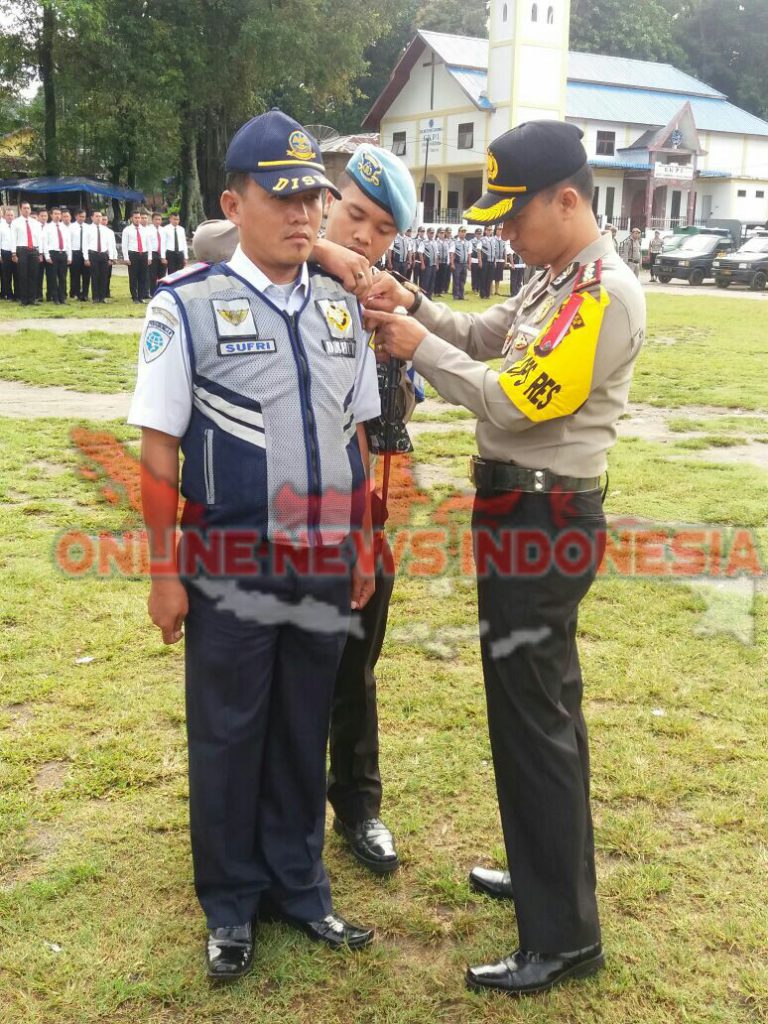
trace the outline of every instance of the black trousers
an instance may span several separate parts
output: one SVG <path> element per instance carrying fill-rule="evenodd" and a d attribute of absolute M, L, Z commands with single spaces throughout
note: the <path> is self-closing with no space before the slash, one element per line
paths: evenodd
<path fill-rule="evenodd" d="M 465 295 L 465 287 L 467 275 L 467 264 L 463 263 L 455 262 L 453 270 L 453 299 L 464 299 Z"/>
<path fill-rule="evenodd" d="M 414 284 L 420 286 L 421 281 L 423 273 L 423 269 L 421 263 L 417 260 L 413 263 L 412 275 L 412 279 Z"/>
<path fill-rule="evenodd" d="M 285 574 L 210 581 L 237 611 L 221 610 L 219 598 L 188 581 L 189 612 L 185 625 L 186 704 L 189 759 L 190 821 L 195 887 L 210 928 L 250 922 L 266 894 L 280 911 L 302 920 L 321 920 L 332 908 L 329 883 L 322 860 L 326 798 L 326 752 L 334 682 L 347 632 L 350 596 L 350 575 L 313 577 Z M 302 618 L 300 604 L 311 597 L 338 618 L 338 631 L 316 632 Z"/>
<path fill-rule="evenodd" d="M 491 745 L 505 846 L 512 881 L 521 948 L 542 952 L 580 949 L 601 939 L 595 892 L 594 844 L 589 798 L 589 759 L 586 728 L 581 709 L 582 680 L 576 643 L 578 606 L 594 580 L 604 541 L 605 522 L 599 490 L 566 496 L 515 492 L 501 496 L 477 494 L 473 522 L 482 659 Z"/>
<path fill-rule="evenodd" d="M 485 261 L 480 269 L 479 276 L 479 294 L 481 298 L 486 298 L 490 297 L 491 291 L 491 285 L 494 279 L 495 271 L 495 262 Z"/>
<path fill-rule="evenodd" d="M 45 262 L 44 260 L 38 263 L 37 271 L 36 294 L 36 299 L 41 302 L 43 298 L 43 284 L 46 276 L 45 267 Z"/>
<path fill-rule="evenodd" d="M 108 254 L 104 252 L 89 251 L 89 255 L 91 278 L 92 297 L 94 302 L 102 302 L 106 297 L 107 293 L 109 265 Z"/>
<path fill-rule="evenodd" d="M 480 267 L 477 262 L 472 262 L 470 266 L 471 280 L 471 287 L 474 292 L 479 292 Z"/>
<path fill-rule="evenodd" d="M 66 251 L 49 251 L 52 262 L 45 262 L 46 290 L 48 301 L 58 304 L 63 304 L 66 300 L 66 282 L 68 261 Z"/>
<path fill-rule="evenodd" d="M 148 266 L 149 286 L 149 297 L 153 296 L 156 289 L 158 280 L 165 276 L 167 269 L 162 263 L 159 253 L 154 252 Z"/>
<path fill-rule="evenodd" d="M 510 292 L 511 296 L 515 296 L 520 290 L 523 284 L 525 269 L 524 267 L 517 267 L 513 266 L 511 270 L 510 279 Z"/>
<path fill-rule="evenodd" d="M 13 254 L 11 250 L 3 250 L 0 253 L 0 298 L 10 300 L 16 298 L 17 265 L 12 260 Z"/>
<path fill-rule="evenodd" d="M 32 248 L 19 246 L 16 251 L 18 262 L 18 299 L 22 305 L 30 305 L 34 303 L 37 296 L 38 276 L 40 270 L 39 253 L 37 248 Z"/>
<path fill-rule="evenodd" d="M 169 275 L 178 271 L 184 268 L 186 262 L 183 253 L 170 250 L 166 251 L 167 267 L 167 274 Z"/>
<path fill-rule="evenodd" d="M 330 732 L 330 764 L 328 798 L 337 816 L 349 825 L 380 816 L 382 792 L 379 764 L 379 744 L 375 666 L 380 655 L 385 635 L 390 601 L 394 585 L 394 569 L 390 550 L 384 538 L 382 556 L 378 561 L 375 577 L 375 592 L 362 611 L 353 613 L 363 630 L 361 638 L 350 634 L 347 638 L 335 682 Z"/>
<path fill-rule="evenodd" d="M 129 251 L 128 256 L 129 263 L 128 267 L 129 285 L 131 297 L 135 302 L 149 297 L 148 256 L 146 252 Z"/>
<path fill-rule="evenodd" d="M 83 253 L 79 251 L 73 251 L 72 258 L 72 263 L 70 269 L 70 298 L 86 300 L 88 297 L 91 279 L 91 272 L 90 268 L 85 266 L 85 259 Z"/>
<path fill-rule="evenodd" d="M 434 293 L 437 269 L 436 265 L 426 265 L 421 274 L 420 287 L 430 300 Z"/>

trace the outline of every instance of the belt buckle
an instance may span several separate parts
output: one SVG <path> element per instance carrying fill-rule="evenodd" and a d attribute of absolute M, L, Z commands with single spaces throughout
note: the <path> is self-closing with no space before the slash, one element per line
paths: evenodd
<path fill-rule="evenodd" d="M 544 490 L 545 486 L 545 471 L 541 470 L 533 470 L 533 486 L 535 492 L 540 492 Z"/>

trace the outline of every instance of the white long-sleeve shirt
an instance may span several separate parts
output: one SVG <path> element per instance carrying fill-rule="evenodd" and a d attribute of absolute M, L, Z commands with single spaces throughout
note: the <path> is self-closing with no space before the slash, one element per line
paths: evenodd
<path fill-rule="evenodd" d="M 117 252 L 114 232 L 103 224 L 98 226 L 92 224 L 88 226 L 88 233 L 86 243 L 86 251 L 103 252 L 107 253 L 110 260 L 117 260 Z"/>
<path fill-rule="evenodd" d="M 131 223 L 124 228 L 121 241 L 123 258 L 127 260 L 130 252 L 143 253 L 147 253 L 149 249 L 147 234 L 147 228 L 141 225 L 135 225 Z"/>
<path fill-rule="evenodd" d="M 12 251 L 11 234 L 11 227 L 5 218 L 0 218 L 0 251 Z"/>
<path fill-rule="evenodd" d="M 178 250 L 185 258 L 188 258 L 188 250 L 185 230 L 181 225 L 175 226 L 169 224 L 162 229 L 164 233 L 165 243 L 165 254 L 172 251 Z"/>
<path fill-rule="evenodd" d="M 163 226 L 148 225 L 146 229 L 148 241 L 148 250 L 151 258 L 157 251 L 163 260 L 166 256 L 165 230 Z"/>
<path fill-rule="evenodd" d="M 65 251 L 68 261 L 71 261 L 72 252 L 71 245 L 69 228 L 61 222 L 56 223 L 52 222 L 48 222 L 43 228 L 42 235 L 42 253 L 47 260 L 51 251 Z"/>
<path fill-rule="evenodd" d="M 31 229 L 32 247 L 39 249 L 41 244 L 42 228 L 38 220 L 31 217 L 27 218 L 20 216 L 12 222 L 11 229 L 11 233 L 12 251 L 19 247 L 25 247 L 29 246 L 27 226 Z"/>
<path fill-rule="evenodd" d="M 72 252 L 81 252 L 86 256 L 88 249 L 88 234 L 90 227 L 86 222 L 81 223 L 74 221 L 70 226 L 70 244 Z M 82 237 L 82 245 L 81 242 L 81 235 Z"/>

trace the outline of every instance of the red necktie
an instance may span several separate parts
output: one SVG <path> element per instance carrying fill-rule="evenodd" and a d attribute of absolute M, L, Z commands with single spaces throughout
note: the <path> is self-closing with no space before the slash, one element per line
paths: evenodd
<path fill-rule="evenodd" d="M 26 220 L 27 244 L 30 249 L 34 247 L 31 229 L 30 223 L 28 217 Z"/>
<path fill-rule="evenodd" d="M 63 239 L 60 227 L 59 227 L 57 223 L 57 231 L 59 247 L 59 250 L 64 250 Z"/>
<path fill-rule="evenodd" d="M 97 252 L 101 252 L 100 232 L 100 228 L 98 225 L 97 227 Z"/>
<path fill-rule="evenodd" d="M 137 243 L 137 247 L 139 254 L 143 253 L 143 248 L 141 236 L 140 229 L 137 225 L 136 229 Z"/>
<path fill-rule="evenodd" d="M 156 228 L 157 245 L 157 249 L 158 255 L 160 252 L 160 241 L 159 228 Z"/>

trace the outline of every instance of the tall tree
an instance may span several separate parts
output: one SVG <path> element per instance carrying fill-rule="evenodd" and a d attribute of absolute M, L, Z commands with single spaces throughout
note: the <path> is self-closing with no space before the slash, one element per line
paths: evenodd
<path fill-rule="evenodd" d="M 673 37 L 674 22 L 672 14 L 661 0 L 634 0 L 633 4 L 624 0 L 572 0 L 570 46 L 577 51 L 626 57 L 679 64 L 685 61 L 683 51 Z"/>

